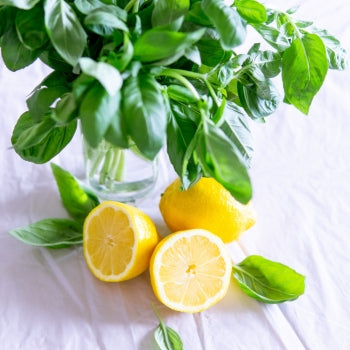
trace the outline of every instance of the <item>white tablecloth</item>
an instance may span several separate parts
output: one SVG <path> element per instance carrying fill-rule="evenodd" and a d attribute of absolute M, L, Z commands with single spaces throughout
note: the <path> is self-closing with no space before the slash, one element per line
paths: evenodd
<path fill-rule="evenodd" d="M 177 313 L 168 309 L 156 301 L 150 286 L 148 272 L 130 281 L 117 284 L 102 283 L 93 277 L 86 267 L 81 248 L 50 250 L 25 245 L 8 235 L 8 230 L 48 217 L 67 217 L 61 204 L 49 164 L 34 165 L 21 160 L 11 148 L 10 137 L 15 121 L 25 109 L 25 98 L 49 71 L 39 63 L 25 69 L 11 74 L 0 61 L 0 110 L 1 116 L 0 165 L 0 348 L 6 350 L 38 350 L 153 349 L 153 334 L 158 322 L 150 304 L 155 303 L 164 321 L 181 335 L 186 349 L 197 350 L 253 350 L 350 349 L 350 299 L 348 295 L 350 284 L 350 71 L 343 72 L 329 71 L 326 81 L 313 103 L 309 116 L 304 116 L 291 106 L 282 105 L 276 114 L 268 118 L 265 125 L 252 123 L 255 152 L 251 173 L 254 189 L 254 203 L 258 216 L 257 224 L 243 235 L 238 242 L 228 245 L 232 258 L 237 263 L 249 254 L 260 254 L 267 258 L 287 264 L 306 276 L 306 292 L 298 300 L 280 305 L 264 305 L 244 295 L 233 282 L 225 298 L 209 310 L 195 315 Z M 350 6 L 348 0 L 321 1 L 307 0 L 300 3 L 299 17 L 313 20 L 321 27 L 325 27 L 342 41 L 344 47 L 350 52 Z M 159 195 L 174 175 L 168 173 L 165 159 L 160 170 L 161 177 L 151 198 L 137 204 L 153 218 L 161 235 L 169 233 L 158 211 Z M 53 161 L 79 177 L 83 172 L 79 138 L 77 138 Z M 278 8 L 296 5 L 296 1 L 279 2 L 271 0 Z"/>

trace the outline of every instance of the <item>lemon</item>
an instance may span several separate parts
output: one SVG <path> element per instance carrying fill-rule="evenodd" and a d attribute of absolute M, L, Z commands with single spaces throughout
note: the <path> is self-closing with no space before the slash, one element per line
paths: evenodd
<path fill-rule="evenodd" d="M 83 232 L 83 249 L 86 262 L 93 275 L 103 281 L 117 282 L 127 280 L 137 276 L 143 272 L 148 268 L 151 256 L 153 251 L 160 239 L 153 222 L 147 215 L 138 209 L 129 205 L 117 202 L 109 201 L 105 201 L 100 204 L 89 213 L 84 223 Z"/>
<path fill-rule="evenodd" d="M 256 223 L 255 213 L 250 201 L 246 206 L 242 204 L 233 198 L 229 191 L 225 189 L 222 185 L 212 178 L 202 178 L 188 190 L 180 191 L 181 184 L 179 178 L 167 187 L 161 198 L 159 205 L 160 210 L 166 224 L 173 231 L 185 230 L 189 229 L 200 228 L 208 230 L 217 235 L 226 243 L 230 242 L 237 239 L 241 233 L 247 230 Z"/>
<path fill-rule="evenodd" d="M 183 312 L 192 313 L 199 312 L 207 309 L 219 301 L 226 295 L 229 285 L 232 268 L 232 263 L 227 249 L 222 240 L 212 233 L 208 231 L 200 229 L 180 231 L 166 236 L 157 246 L 153 253 L 150 264 L 150 274 L 152 287 L 156 296 L 160 301 L 171 309 Z"/>

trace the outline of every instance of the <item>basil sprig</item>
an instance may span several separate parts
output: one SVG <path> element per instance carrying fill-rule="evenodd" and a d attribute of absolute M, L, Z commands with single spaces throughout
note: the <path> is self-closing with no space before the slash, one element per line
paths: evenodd
<path fill-rule="evenodd" d="M 183 343 L 179 334 L 174 330 L 166 325 L 163 321 L 154 305 L 153 304 L 153 308 L 159 322 L 158 326 L 154 332 L 154 339 L 159 350 L 183 350 Z"/>
<path fill-rule="evenodd" d="M 188 188 L 202 176 L 213 177 L 230 191 L 237 200 L 246 204 L 252 197 L 252 186 L 248 171 L 252 154 L 249 119 L 261 121 L 275 112 L 282 100 L 307 114 L 313 100 L 323 83 L 329 69 L 344 70 L 347 66 L 346 53 L 338 40 L 327 31 L 316 27 L 309 21 L 300 20 L 295 17 L 295 8 L 285 11 L 269 9 L 257 0 L 235 0 L 231 6 L 223 0 L 163 0 L 151 1 L 121 0 L 117 2 L 106 0 L 0 0 L 0 37 L 1 55 L 7 67 L 13 71 L 24 68 L 39 59 L 52 68 L 53 72 L 34 90 L 27 100 L 28 110 L 19 119 L 12 136 L 13 149 L 25 160 L 37 163 L 47 162 L 60 152 L 71 140 L 76 130 L 77 120 L 80 120 L 84 137 L 93 148 L 104 139 L 119 147 L 126 148 L 135 143 L 143 157 L 154 159 L 166 143 L 169 158 L 182 182 L 183 188 Z M 261 42 L 254 43 L 247 52 L 240 52 L 239 45 L 245 43 L 248 25 L 252 27 L 261 35 Z M 279 91 L 271 79 L 280 74 L 284 91 Z M 271 48 L 261 50 L 262 42 L 267 42 Z"/>
<path fill-rule="evenodd" d="M 80 185 L 77 179 L 67 171 L 52 163 L 51 166 L 61 198 L 63 205 L 72 219 L 60 218 L 50 218 L 41 220 L 32 224 L 10 230 L 9 234 L 27 244 L 35 246 L 39 246 L 58 249 L 82 244 L 83 236 L 82 229 L 84 221 L 86 217 L 92 209 L 98 205 L 99 201 L 97 197 L 87 189 Z"/>
<path fill-rule="evenodd" d="M 242 290 L 249 296 L 263 303 L 280 303 L 294 300 L 304 293 L 305 287 L 305 277 L 289 267 L 283 264 L 269 260 L 261 256 L 255 255 L 251 255 L 236 265 L 233 265 L 233 276 L 237 281 Z"/>

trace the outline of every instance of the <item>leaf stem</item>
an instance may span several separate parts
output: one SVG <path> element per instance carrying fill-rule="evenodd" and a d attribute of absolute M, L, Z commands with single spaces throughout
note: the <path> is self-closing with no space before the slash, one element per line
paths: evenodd
<path fill-rule="evenodd" d="M 126 5 L 124 9 L 127 13 L 128 12 L 137 4 L 138 7 L 139 0 L 130 0 Z"/>
<path fill-rule="evenodd" d="M 214 101 L 217 106 L 220 106 L 220 102 L 211 84 L 207 78 L 207 75 L 205 74 L 195 72 L 179 69 L 166 69 L 160 73 L 160 75 L 163 75 L 164 71 L 165 71 L 168 76 L 169 72 L 174 73 L 183 77 L 193 78 L 194 79 L 198 79 L 204 82 L 208 89 L 208 90 Z"/>
<path fill-rule="evenodd" d="M 162 320 L 158 312 L 158 311 L 155 306 L 153 302 L 152 305 L 152 307 L 158 319 L 159 323 L 159 325 L 163 333 L 164 339 L 164 341 L 166 345 L 167 349 L 172 349 L 172 348 L 167 332 L 166 326 Z"/>
<path fill-rule="evenodd" d="M 194 86 L 182 75 L 177 72 L 179 70 L 173 69 L 166 69 L 157 74 L 160 76 L 166 76 L 171 77 L 178 80 L 179 81 L 193 94 L 194 98 L 198 101 L 201 99 L 200 96 Z"/>

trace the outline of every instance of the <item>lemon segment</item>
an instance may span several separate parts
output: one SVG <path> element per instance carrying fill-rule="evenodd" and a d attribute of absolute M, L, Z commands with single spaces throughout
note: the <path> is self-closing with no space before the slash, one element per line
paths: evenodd
<path fill-rule="evenodd" d="M 145 271 L 148 267 L 152 253 L 160 238 L 152 221 L 147 215 L 138 209 L 129 205 L 117 202 L 109 201 L 105 201 L 91 211 L 85 221 L 83 231 L 83 246 L 84 256 L 87 264 L 92 273 L 99 279 L 103 281 L 117 282 L 127 280 L 135 277 Z"/>
<path fill-rule="evenodd" d="M 256 214 L 250 201 L 246 206 L 242 204 L 233 198 L 229 191 L 225 189 L 222 185 L 212 178 L 203 178 L 187 190 L 181 191 L 181 184 L 180 179 L 176 179 L 173 183 L 168 186 L 161 197 L 159 204 L 160 211 L 166 224 L 173 232 L 181 230 L 200 228 L 208 230 L 220 237 L 226 243 L 231 242 L 239 238 L 240 234 L 254 225 L 256 221 Z"/>
<path fill-rule="evenodd" d="M 170 308 L 179 311 L 190 313 L 202 311 L 212 306 L 224 297 L 228 289 L 229 285 L 232 267 L 232 263 L 226 247 L 222 241 L 215 235 L 205 230 L 197 229 L 181 231 L 169 235 L 160 242 L 153 253 L 150 264 L 150 270 L 151 282 L 154 293 L 161 302 Z"/>

